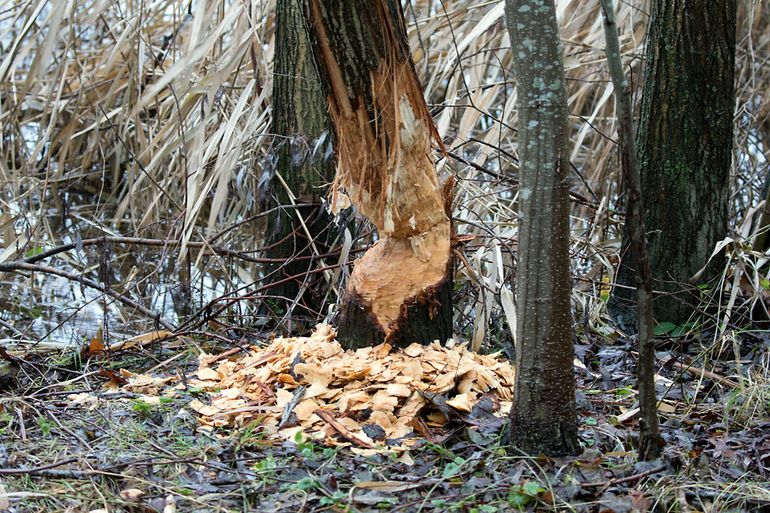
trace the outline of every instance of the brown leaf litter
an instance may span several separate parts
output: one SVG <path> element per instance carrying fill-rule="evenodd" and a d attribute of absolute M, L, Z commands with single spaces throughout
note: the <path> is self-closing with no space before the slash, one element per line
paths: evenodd
<path fill-rule="evenodd" d="M 390 449 L 407 448 L 418 439 L 415 434 L 442 428 L 451 417 L 472 419 L 478 410 L 492 410 L 493 416 L 502 417 L 510 409 L 514 374 L 512 366 L 498 354 L 483 355 L 472 352 L 463 345 L 450 342 L 445 347 L 435 342 L 427 346 L 413 344 L 404 349 L 395 349 L 386 344 L 346 352 L 335 339 L 335 333 L 329 325 L 320 324 L 310 337 L 277 338 L 266 348 L 253 347 L 248 355 L 239 357 L 229 352 L 222 355 L 200 354 L 196 379 L 188 380 L 187 386 L 201 388 L 209 394 L 209 404 L 194 399 L 189 406 L 198 413 L 200 426 L 207 430 L 224 427 L 239 428 L 256 421 L 269 433 L 284 439 L 293 439 L 297 432 L 332 445 L 353 445 L 367 452 L 384 448 L 386 439 Z M 129 389 L 136 385 L 145 393 L 165 382 L 160 379 L 134 374 L 125 387 Z M 183 390 L 186 385 L 180 383 L 174 388 Z"/>

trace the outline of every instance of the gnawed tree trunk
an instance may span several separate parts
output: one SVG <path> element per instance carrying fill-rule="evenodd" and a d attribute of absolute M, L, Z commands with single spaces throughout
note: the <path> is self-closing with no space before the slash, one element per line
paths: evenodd
<path fill-rule="evenodd" d="M 511 39 L 518 93 L 517 104 L 519 120 L 518 147 L 520 167 L 518 268 L 516 279 L 517 311 L 516 381 L 511 418 L 511 442 L 516 448 L 530 454 L 545 453 L 551 455 L 577 454 L 580 449 L 577 436 L 570 295 L 571 289 L 569 270 L 569 173 L 567 115 L 561 47 L 553 0 L 506 0 L 506 17 Z"/>
<path fill-rule="evenodd" d="M 293 308 L 300 317 L 309 317 L 313 322 L 323 306 L 325 285 L 323 274 L 307 274 L 318 265 L 315 255 L 326 252 L 333 238 L 332 219 L 326 212 L 321 201 L 334 177 L 334 165 L 327 148 L 331 143 L 329 121 L 320 79 L 316 70 L 304 20 L 300 0 L 277 0 L 276 9 L 275 61 L 273 83 L 273 130 L 276 135 L 273 158 L 275 174 L 271 182 L 271 206 L 282 206 L 287 208 L 277 210 L 268 223 L 269 248 L 265 256 L 276 259 L 276 264 L 269 266 L 271 281 L 277 284 L 270 289 L 274 299 L 274 313 L 281 315 Z"/>
<path fill-rule="evenodd" d="M 698 285 L 712 280 L 721 269 L 723 260 L 715 257 L 705 273 L 693 280 L 694 276 L 707 262 L 716 245 L 727 233 L 729 185 L 733 135 L 736 0 L 654 0 L 647 44 L 647 58 L 637 143 L 641 175 L 646 228 L 649 234 L 650 263 L 654 281 L 654 288 L 668 293 L 655 298 L 653 305 L 656 321 L 681 324 L 687 321 L 698 301 Z M 614 319 L 623 327 L 633 329 L 635 314 L 633 306 L 634 288 L 616 287 L 609 307 Z M 636 262 L 633 249 L 629 245 L 630 235 L 626 229 L 623 245 L 623 257 L 617 281 L 620 286 L 632 286 Z"/>
<path fill-rule="evenodd" d="M 380 239 L 355 265 L 341 309 L 338 337 L 348 348 L 386 341 L 400 345 L 416 342 L 445 341 L 451 334 L 451 269 L 450 226 L 431 151 L 431 140 L 440 141 L 427 108 L 408 47 L 400 2 L 396 0 L 306 0 L 306 9 L 318 67 L 325 84 L 330 115 L 336 138 L 337 173 L 332 198 L 333 207 L 343 201 L 342 188 L 361 213 L 376 226 Z"/>

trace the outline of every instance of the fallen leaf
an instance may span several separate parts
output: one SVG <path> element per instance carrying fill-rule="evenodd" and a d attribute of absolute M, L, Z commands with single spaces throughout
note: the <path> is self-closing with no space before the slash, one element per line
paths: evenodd
<path fill-rule="evenodd" d="M 99 376 L 106 377 L 109 381 L 105 384 L 106 388 L 115 389 L 119 387 L 128 383 L 128 380 L 115 371 L 110 369 L 103 369 L 99 369 Z"/>
<path fill-rule="evenodd" d="M 176 499 L 172 494 L 166 497 L 164 502 L 163 513 L 176 513 L 177 510 L 176 505 Z"/>
<path fill-rule="evenodd" d="M 91 339 L 88 346 L 85 351 L 87 356 L 96 355 L 103 352 L 105 348 L 103 341 L 103 336 L 101 326 L 97 331 L 96 335 Z"/>
<path fill-rule="evenodd" d="M 5 489 L 4 485 L 0 481 L 0 510 L 10 509 L 10 500 Z"/>
<path fill-rule="evenodd" d="M 128 502 L 139 502 L 145 493 L 143 490 L 135 488 L 130 488 L 119 491 L 119 494 L 122 499 Z"/>
<path fill-rule="evenodd" d="M 446 401 L 446 404 L 460 411 L 470 413 L 472 408 L 471 403 L 472 398 L 470 397 L 468 393 L 464 393 L 458 395 L 453 398 Z"/>

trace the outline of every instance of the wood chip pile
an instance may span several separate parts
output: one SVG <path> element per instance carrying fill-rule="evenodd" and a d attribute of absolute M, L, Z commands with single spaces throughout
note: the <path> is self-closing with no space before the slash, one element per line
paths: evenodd
<path fill-rule="evenodd" d="M 451 419 L 466 419 L 470 425 L 502 419 L 510 409 L 514 374 L 511 365 L 498 355 L 482 355 L 471 352 L 463 345 L 450 343 L 445 346 L 434 343 L 428 346 L 413 344 L 404 349 L 395 349 L 387 344 L 351 351 L 342 350 L 330 325 L 318 325 L 311 337 L 277 338 L 266 348 L 253 348 L 248 355 L 230 359 L 202 353 L 196 379 L 189 380 L 188 385 L 208 391 L 210 404 L 195 400 L 189 406 L 199 414 L 199 422 L 205 430 L 220 427 L 242 427 L 256 420 L 270 433 L 290 440 L 300 430 L 306 435 L 333 445 L 351 445 L 371 449 L 385 446 L 410 445 L 410 438 L 432 432 L 442 427 Z"/>

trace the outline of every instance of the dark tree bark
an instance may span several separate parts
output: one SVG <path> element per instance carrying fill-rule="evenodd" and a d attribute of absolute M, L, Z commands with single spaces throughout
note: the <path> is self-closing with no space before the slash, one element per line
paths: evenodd
<path fill-rule="evenodd" d="M 301 307 L 295 313 L 315 319 L 314 312 L 320 311 L 323 305 L 325 288 L 322 273 L 306 274 L 319 264 L 313 257 L 316 253 L 325 253 L 334 236 L 331 217 L 326 212 L 321 202 L 334 176 L 328 115 L 319 77 L 315 67 L 302 12 L 301 0 L 276 0 L 276 34 L 272 108 L 273 112 L 273 130 L 276 135 L 273 158 L 275 174 L 271 182 L 272 204 L 289 207 L 279 211 L 270 219 L 268 229 L 269 249 L 266 256 L 284 261 L 270 266 L 272 281 L 278 282 L 272 290 L 272 295 L 285 298 L 276 305 L 278 311 L 283 312 L 295 303 Z M 311 206 L 291 208 L 292 203 Z M 293 280 L 282 281 L 291 276 L 298 277 Z"/>
<path fill-rule="evenodd" d="M 397 345 L 447 339 L 451 334 L 451 273 L 450 222 L 446 212 L 431 150 L 431 140 L 440 141 L 427 108 L 410 54 L 399 0 L 305 0 L 305 8 L 319 72 L 323 79 L 334 133 L 338 165 L 332 201 L 333 206 L 343 200 L 342 189 L 361 212 L 376 226 L 380 239 L 355 265 L 341 309 L 338 337 L 348 348 L 369 345 L 385 341 Z"/>
<path fill-rule="evenodd" d="M 660 438 L 654 377 L 655 376 L 654 325 L 652 306 L 652 281 L 646 241 L 641 194 L 641 181 L 635 146 L 635 131 L 630 87 L 623 70 L 613 0 L 601 0 L 604 24 L 608 65 L 614 88 L 623 176 L 627 192 L 627 211 L 626 220 L 630 237 L 629 243 L 636 255 L 638 264 L 634 277 L 637 292 L 638 332 L 639 359 L 637 371 L 640 409 L 640 427 L 639 454 L 642 461 L 657 458 L 664 441 Z"/>
<path fill-rule="evenodd" d="M 727 232 L 729 181 L 733 136 L 736 0 L 654 0 L 648 38 L 647 58 L 637 143 L 645 211 L 645 224 L 649 234 L 650 263 L 656 289 L 667 293 L 655 298 L 653 305 L 656 320 L 682 324 L 691 316 L 699 292 L 696 286 L 714 279 L 723 264 L 722 258 L 714 258 L 704 273 L 696 276 L 708 260 L 717 242 L 724 238 Z M 633 328 L 636 313 L 631 305 L 635 293 L 632 288 L 615 287 L 609 311 L 623 328 Z M 632 286 L 636 259 L 628 230 L 624 233 L 623 256 L 617 281 L 620 286 Z"/>
<path fill-rule="evenodd" d="M 517 311 L 516 378 L 511 416 L 511 442 L 516 448 L 530 454 L 542 453 L 556 455 L 577 454 L 580 450 L 577 435 L 570 294 L 569 257 L 569 164 L 567 115 L 561 47 L 553 0 L 506 0 L 506 17 L 511 39 L 517 83 L 518 131 L 518 150 L 520 163 L 518 269 L 516 279 Z"/>

